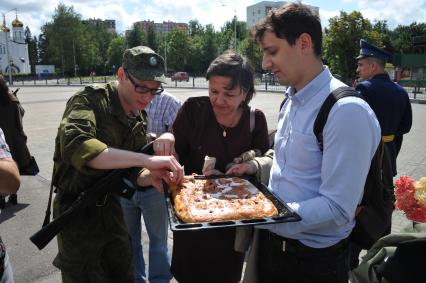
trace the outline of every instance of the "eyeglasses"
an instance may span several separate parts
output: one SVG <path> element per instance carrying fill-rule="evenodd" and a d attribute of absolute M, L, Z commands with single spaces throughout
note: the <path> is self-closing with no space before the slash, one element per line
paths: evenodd
<path fill-rule="evenodd" d="M 134 86 L 135 90 L 135 92 L 142 93 L 148 93 L 148 92 L 153 95 L 160 95 L 164 90 L 162 86 L 160 84 L 160 88 L 156 89 L 152 89 L 144 86 L 137 85 L 136 83 L 126 69 L 125 71 L 126 75 Z"/>

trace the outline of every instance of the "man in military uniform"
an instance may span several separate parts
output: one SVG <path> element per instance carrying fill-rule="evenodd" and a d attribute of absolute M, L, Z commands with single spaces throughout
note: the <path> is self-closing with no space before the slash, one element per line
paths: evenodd
<path fill-rule="evenodd" d="M 407 92 L 400 86 L 392 81 L 384 69 L 386 62 L 392 55 L 362 39 L 360 41 L 360 55 L 356 58 L 358 67 L 356 71 L 359 77 L 360 82 L 356 85 L 356 89 L 365 97 L 375 113 L 380 124 L 383 138 L 389 152 L 393 176 L 397 175 L 396 164 L 396 159 L 402 145 L 403 135 L 410 131 L 412 123 L 412 111 L 411 106 Z"/>
<path fill-rule="evenodd" d="M 146 115 L 143 110 L 155 96 L 161 94 L 163 90 L 161 83 L 165 81 L 163 58 L 147 47 L 139 46 L 124 51 L 122 64 L 117 73 L 117 81 L 100 86 L 88 86 L 74 95 L 68 102 L 58 130 L 55 147 L 53 177 L 52 181 L 57 191 L 54 203 L 54 217 L 61 215 L 75 200 L 79 194 L 87 189 L 99 179 L 103 177 L 112 169 L 132 168 L 133 181 L 140 186 L 152 185 L 161 190 L 161 180 L 180 182 L 183 175 L 183 169 L 174 157 L 169 154 L 174 141 L 171 134 L 157 140 L 155 144 L 165 156 L 150 156 L 138 152 L 148 141 L 146 130 Z M 59 251 L 53 264 L 61 270 L 63 282 L 134 282 L 131 245 L 118 198 L 108 194 L 91 207 L 89 207 L 57 235 Z"/>
<path fill-rule="evenodd" d="M 356 88 L 365 98 L 376 115 L 381 127 L 382 139 L 386 146 L 383 164 L 385 166 L 383 172 L 384 182 L 388 187 L 393 187 L 393 176 L 397 175 L 396 166 L 396 159 L 402 144 L 403 134 L 410 132 L 412 121 L 412 111 L 411 106 L 407 92 L 400 86 L 392 81 L 384 68 L 386 62 L 392 55 L 362 39 L 360 41 L 360 54 L 356 58 L 358 67 L 356 71 L 359 78 Z M 358 258 L 361 248 L 352 243 L 351 269 L 358 265 Z M 391 227 L 389 227 L 387 234 L 389 234 Z"/>

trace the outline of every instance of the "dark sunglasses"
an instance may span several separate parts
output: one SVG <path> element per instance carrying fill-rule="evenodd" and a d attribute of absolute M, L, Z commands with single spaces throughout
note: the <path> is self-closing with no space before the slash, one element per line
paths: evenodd
<path fill-rule="evenodd" d="M 124 71 L 126 75 L 134 86 L 135 90 L 135 92 L 142 93 L 150 93 L 153 95 L 160 95 L 164 90 L 162 86 L 160 84 L 160 88 L 156 89 L 152 89 L 144 86 L 137 85 L 136 83 L 127 70 L 124 70 Z"/>

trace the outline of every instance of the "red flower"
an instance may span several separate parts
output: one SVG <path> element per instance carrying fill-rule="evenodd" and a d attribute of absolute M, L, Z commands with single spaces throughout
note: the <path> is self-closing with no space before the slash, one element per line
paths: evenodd
<path fill-rule="evenodd" d="M 415 181 L 411 177 L 407 176 L 401 176 L 395 183 L 395 193 L 396 201 L 395 205 L 398 209 L 403 211 L 406 215 L 408 219 L 419 222 L 426 222 L 426 207 L 420 204 L 415 197 L 415 192 L 416 190 L 415 185 Z"/>

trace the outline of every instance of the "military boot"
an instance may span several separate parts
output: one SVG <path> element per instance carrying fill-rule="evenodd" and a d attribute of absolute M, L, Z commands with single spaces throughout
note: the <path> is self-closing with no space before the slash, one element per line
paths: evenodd
<path fill-rule="evenodd" d="M 17 205 L 18 201 L 17 203 L 17 194 L 11 194 L 8 199 L 8 204 L 13 205 Z"/>
<path fill-rule="evenodd" d="M 6 204 L 5 199 L 5 197 L 4 196 L 0 196 L 0 209 L 4 209 Z"/>

